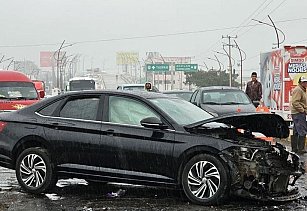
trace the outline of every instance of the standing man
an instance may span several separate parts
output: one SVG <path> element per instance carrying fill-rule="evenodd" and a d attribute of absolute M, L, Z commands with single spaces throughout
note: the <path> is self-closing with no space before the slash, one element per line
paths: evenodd
<path fill-rule="evenodd" d="M 291 113 L 294 125 L 293 128 L 293 134 L 291 137 L 291 145 L 292 151 L 297 153 L 300 154 L 306 153 L 305 149 L 304 151 L 305 145 L 305 139 L 307 132 L 306 113 L 307 115 L 307 99 L 306 95 L 307 81 L 307 77 L 302 75 L 299 79 L 298 84 L 294 89 L 292 92 L 291 105 Z"/>
<path fill-rule="evenodd" d="M 257 106 L 258 108 L 259 103 L 262 98 L 262 85 L 257 79 L 257 74 L 256 72 L 252 72 L 251 77 L 251 81 L 248 82 L 246 87 L 246 91 L 245 92 L 252 101 L 256 108 Z"/>

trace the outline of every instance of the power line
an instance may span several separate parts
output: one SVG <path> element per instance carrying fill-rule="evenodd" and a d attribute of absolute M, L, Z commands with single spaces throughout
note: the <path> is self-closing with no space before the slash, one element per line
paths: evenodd
<path fill-rule="evenodd" d="M 60 43 L 49 43 L 45 44 L 29 44 L 13 45 L 1 45 L 0 47 L 4 48 L 17 47 L 37 47 L 48 46 L 52 46 L 62 44 Z"/>
<path fill-rule="evenodd" d="M 258 10 L 262 7 L 262 5 L 263 5 L 269 0 L 266 0 L 261 4 L 260 5 L 250 16 L 240 23 L 242 24 L 239 25 L 240 29 L 236 32 L 238 32 L 242 29 L 241 27 L 249 18 L 251 16 Z M 212 49 L 218 44 L 220 40 L 217 40 L 216 42 L 212 44 L 209 48 L 207 48 L 206 52 L 210 52 L 211 50 Z M 233 34 L 236 30 L 238 28 L 236 28 L 232 30 L 229 34 Z M 252 21 L 250 21 L 246 24 L 248 24 Z M 266 8 L 268 6 L 267 4 Z M 197 54 L 200 55 L 202 54 Z"/>
<path fill-rule="evenodd" d="M 251 21 L 251 19 L 256 17 L 268 7 L 273 1 L 274 0 L 272 0 L 263 8 L 262 9 L 259 13 L 258 10 L 260 10 L 260 8 L 269 0 L 265 0 L 255 11 L 244 20 L 241 24 L 246 23 L 244 24 L 249 24 Z M 237 34 L 239 33 L 242 28 L 241 28 L 235 33 Z M 258 12 L 255 16 L 253 15 L 257 12 Z M 235 31 L 234 29 L 233 31 Z M 233 33 L 232 31 L 231 33 Z"/>
<path fill-rule="evenodd" d="M 248 19 L 249 21 L 247 24 L 249 24 L 251 21 L 249 20 L 251 16 L 255 15 L 253 14 L 255 13 L 269 0 L 265 0 L 262 4 L 260 4 L 256 10 L 243 21 L 241 23 L 239 26 L 240 27 L 239 30 L 238 31 L 237 29 L 238 29 L 239 28 L 236 28 L 232 30 L 229 34 L 238 33 L 242 28 L 241 27 Z M 206 51 L 206 52 L 210 52 L 211 50 L 212 49 L 218 44 L 220 40 L 218 40 L 210 46 Z M 265 8 L 270 4 L 270 3 L 266 5 Z M 236 33 L 236 29 L 237 30 L 237 31 L 237 32 Z"/>
<path fill-rule="evenodd" d="M 282 2 L 269 13 L 270 14 L 271 14 L 277 10 L 286 0 L 285 0 Z M 252 27 L 243 32 L 239 35 L 237 36 L 242 37 L 242 35 L 246 34 L 248 32 L 254 28 L 255 27 Z M 265 17 L 260 21 L 262 21 L 267 17 Z M 258 13 L 256 17 L 255 15 L 256 18 L 260 13 Z M 267 6 L 271 3 L 273 2 L 271 1 Z M 261 13 L 263 11 L 262 9 Z M 251 21 L 250 19 L 250 21 L 249 24 Z M 276 20 L 275 22 L 277 23 Z"/>
<path fill-rule="evenodd" d="M 269 15 L 275 12 L 286 0 L 284 0 L 284 1 L 280 3 L 277 7 L 270 12 Z"/>
<path fill-rule="evenodd" d="M 67 44 L 71 44 L 75 45 L 78 44 L 91 43 L 104 42 L 117 41 L 128 40 L 139 39 L 152 38 L 165 37 L 176 36 L 194 34 L 211 32 L 227 30 L 231 29 L 244 28 L 256 26 L 262 24 L 251 24 L 249 25 L 238 26 L 228 27 L 224 27 L 212 29 L 208 29 L 192 31 L 179 32 L 175 33 L 159 34 L 154 35 L 134 36 L 129 37 L 113 38 L 106 39 L 94 40 L 78 41 L 69 43 Z M 0 48 L 27 47 L 31 47 L 52 46 L 57 46 L 61 44 L 62 43 L 42 43 L 40 44 L 31 44 L 11 45 L 0 45 Z M 305 19 L 305 17 L 303 18 L 289 19 L 287 20 L 275 21 L 275 23 L 281 23 L 297 21 L 302 20 L 307 20 L 307 16 Z"/>

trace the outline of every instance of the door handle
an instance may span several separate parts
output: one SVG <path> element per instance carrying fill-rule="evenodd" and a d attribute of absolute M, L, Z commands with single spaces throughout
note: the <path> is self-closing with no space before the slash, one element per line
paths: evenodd
<path fill-rule="evenodd" d="M 104 131 L 105 134 L 109 136 L 113 136 L 115 131 L 113 129 L 109 129 L 109 130 Z"/>
<path fill-rule="evenodd" d="M 74 126 L 74 124 L 64 123 L 60 122 L 62 123 L 56 122 L 51 122 L 50 125 L 55 129 L 59 129 L 59 127 L 63 126 L 61 127 L 65 127 Z"/>
<path fill-rule="evenodd" d="M 59 126 L 59 123 L 55 122 L 53 122 L 50 124 L 54 127 L 53 128 L 57 130 Z"/>

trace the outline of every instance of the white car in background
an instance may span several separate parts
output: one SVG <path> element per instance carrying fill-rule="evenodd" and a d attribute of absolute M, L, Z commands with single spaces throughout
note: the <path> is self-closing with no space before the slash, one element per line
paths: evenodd
<path fill-rule="evenodd" d="M 137 91 L 145 90 L 145 84 L 121 84 L 123 85 L 119 85 L 117 88 L 117 90 L 139 90 Z M 154 86 L 152 86 L 152 91 L 155 92 L 159 92 L 159 90 Z"/>

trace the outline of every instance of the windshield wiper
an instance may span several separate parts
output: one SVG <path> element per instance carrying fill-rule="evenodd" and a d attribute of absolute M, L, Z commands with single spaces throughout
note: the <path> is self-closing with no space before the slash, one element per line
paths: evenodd
<path fill-rule="evenodd" d="M 203 102 L 203 104 L 216 105 L 220 105 L 222 103 L 212 102 Z"/>
<path fill-rule="evenodd" d="M 10 98 L 2 96 L 0 96 L 0 99 L 10 99 Z"/>

